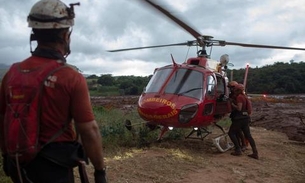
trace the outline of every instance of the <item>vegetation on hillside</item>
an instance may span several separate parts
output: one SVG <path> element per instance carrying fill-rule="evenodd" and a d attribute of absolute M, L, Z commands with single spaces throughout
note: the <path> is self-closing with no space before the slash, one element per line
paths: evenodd
<path fill-rule="evenodd" d="M 277 62 L 272 65 L 268 65 L 260 68 L 249 68 L 247 83 L 247 93 L 259 93 L 280 94 L 296 94 L 305 93 L 305 62 L 294 63 L 294 62 L 289 63 Z M 234 70 L 234 80 L 239 82 L 243 82 L 244 74 L 246 69 L 241 69 L 239 70 Z"/>
<path fill-rule="evenodd" d="M 272 65 L 268 65 L 260 68 L 249 68 L 247 83 L 247 93 L 257 93 L 280 94 L 290 94 L 305 93 L 305 80 L 302 78 L 305 78 L 305 63 L 303 62 L 296 63 L 292 62 L 289 63 L 277 62 Z M 146 77 L 132 76 L 120 76 L 116 77 L 109 74 L 105 74 L 100 76 L 92 75 L 87 78 L 89 88 L 92 95 L 137 95 L 141 94 L 141 93 L 151 77 L 151 76 Z M 230 76 L 233 71 L 233 79 L 240 83 L 243 83 L 245 73 L 245 69 L 232 70 L 227 70 L 228 76 Z"/>
<path fill-rule="evenodd" d="M 142 77 L 138 76 L 113 76 L 110 74 L 105 74 L 100 76 L 92 75 L 87 77 L 87 82 L 89 90 L 91 95 L 104 95 L 108 96 L 125 95 L 137 95 L 141 94 L 141 93 L 151 77 L 151 76 Z"/>
<path fill-rule="evenodd" d="M 305 64 L 303 61 L 299 62 L 292 61 L 288 63 L 281 62 L 277 62 L 272 65 L 268 65 L 261 67 L 252 68 L 251 66 L 249 69 L 247 83 L 247 93 L 257 93 L 280 94 L 298 94 L 305 93 Z M 91 95 L 102 95 L 106 96 L 125 95 L 140 95 L 147 84 L 152 75 L 143 77 L 139 76 L 113 76 L 110 74 L 102 74 L 99 76 L 95 75 L 91 75 L 87 77 L 87 81 L 88 85 Z M 233 80 L 242 83 L 244 79 L 245 69 L 227 69 L 228 77 L 231 77 L 231 72 L 233 72 Z M 7 69 L 0 69 L 0 81 L 3 76 Z"/>

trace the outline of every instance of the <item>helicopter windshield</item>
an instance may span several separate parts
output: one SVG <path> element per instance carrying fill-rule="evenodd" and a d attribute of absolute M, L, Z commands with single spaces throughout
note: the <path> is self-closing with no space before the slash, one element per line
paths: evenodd
<path fill-rule="evenodd" d="M 165 88 L 165 93 L 181 95 L 191 97 L 198 99 L 202 99 L 203 79 L 203 74 L 200 72 L 190 69 L 179 68 L 175 72 L 171 77 Z M 146 88 L 146 92 L 148 93 L 153 92 L 158 92 L 168 77 L 172 70 L 172 68 L 168 68 L 166 69 L 161 69 L 156 72 Z"/>
<path fill-rule="evenodd" d="M 156 72 L 150 80 L 147 86 L 146 85 L 145 93 L 154 93 L 159 91 L 164 83 L 168 77 L 172 70 L 173 69 L 159 69 L 161 70 L 157 70 Z"/>

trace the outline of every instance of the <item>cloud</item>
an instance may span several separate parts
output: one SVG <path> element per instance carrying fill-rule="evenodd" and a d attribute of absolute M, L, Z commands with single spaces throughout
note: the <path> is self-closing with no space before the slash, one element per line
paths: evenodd
<path fill-rule="evenodd" d="M 171 53 L 178 63 L 184 62 L 186 58 L 196 56 L 196 48 L 181 47 L 170 47 L 111 53 L 106 50 L 178 43 L 194 40 L 194 37 L 159 12 L 137 0 L 102 0 L 83 0 L 80 7 L 75 6 L 76 19 L 73 29 L 71 46 L 72 52 L 67 61 L 76 66 L 85 73 L 100 75 L 102 74 L 147 76 L 153 73 L 154 69 L 171 63 Z M 218 0 L 212 1 L 186 0 L 153 0 L 157 3 L 167 8 L 171 13 L 180 18 L 197 31 L 204 35 L 212 35 L 214 39 L 235 42 L 284 46 L 305 47 L 305 26 L 302 22 L 305 16 L 305 2 L 297 0 L 264 0 L 248 0 L 244 1 L 234 0 Z M 9 1 L 0 0 L 3 4 L 0 8 L 0 63 L 10 64 L 24 59 L 30 55 L 29 36 L 31 31 L 27 26 L 26 18 L 32 6 L 36 1 L 32 0 L 24 1 L 19 0 Z M 248 63 L 252 66 L 262 66 L 279 61 L 287 62 L 291 60 L 302 61 L 305 57 L 305 51 L 291 51 L 269 49 L 247 48 L 236 46 L 228 46 L 224 47 L 213 47 L 211 56 L 218 61 L 222 54 L 229 54 L 231 61 L 237 69 L 243 67 Z M 65 0 L 65 4 L 75 3 L 75 0 Z"/>

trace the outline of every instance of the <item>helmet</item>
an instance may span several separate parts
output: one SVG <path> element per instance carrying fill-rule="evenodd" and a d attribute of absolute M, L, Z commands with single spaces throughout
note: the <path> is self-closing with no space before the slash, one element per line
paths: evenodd
<path fill-rule="evenodd" d="M 235 81 L 230 81 L 227 86 L 228 87 L 234 87 L 239 84 Z"/>
<path fill-rule="evenodd" d="M 59 0 L 40 0 L 33 6 L 29 14 L 27 19 L 28 23 L 28 26 L 37 29 L 55 29 L 68 28 L 74 25 L 74 18 L 75 16 L 73 6 L 76 5 L 80 5 L 79 3 L 71 4 L 70 5 L 71 7 L 69 8 L 62 2 Z"/>
<path fill-rule="evenodd" d="M 236 90 L 244 90 L 245 88 L 243 84 L 238 84 L 233 88 Z"/>

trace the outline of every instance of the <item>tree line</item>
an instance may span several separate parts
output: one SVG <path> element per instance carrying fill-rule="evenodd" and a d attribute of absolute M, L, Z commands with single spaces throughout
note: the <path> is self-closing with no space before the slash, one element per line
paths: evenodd
<path fill-rule="evenodd" d="M 248 93 L 257 93 L 280 94 L 305 94 L 305 62 L 299 62 L 297 63 L 292 61 L 289 63 L 277 62 L 272 65 L 267 65 L 260 68 L 249 68 L 248 72 L 248 76 L 246 88 Z M 236 78 L 236 81 L 243 83 L 245 71 L 245 69 L 233 70 L 233 78 Z"/>
<path fill-rule="evenodd" d="M 91 75 L 86 78 L 87 80 L 88 87 L 90 91 L 91 94 L 96 95 L 140 95 L 152 76 L 152 75 L 144 77 L 138 76 L 113 76 L 110 74 L 102 74 L 101 76 L 93 75 Z"/>
<path fill-rule="evenodd" d="M 246 88 L 248 93 L 257 93 L 280 94 L 296 94 L 305 93 L 305 62 L 295 62 L 291 61 L 290 63 L 277 62 L 271 65 L 267 65 L 262 67 L 251 68 L 251 66 L 248 71 L 247 84 Z M 110 74 L 103 74 L 99 76 L 95 75 L 88 76 L 87 79 L 89 89 L 92 93 L 104 95 L 107 93 L 110 95 L 140 95 L 147 84 L 152 75 L 144 77 L 138 76 L 113 76 Z M 243 84 L 243 82 L 246 69 L 234 69 L 232 70 L 228 69 L 227 71 L 229 78 L 233 71 L 233 80 Z"/>

